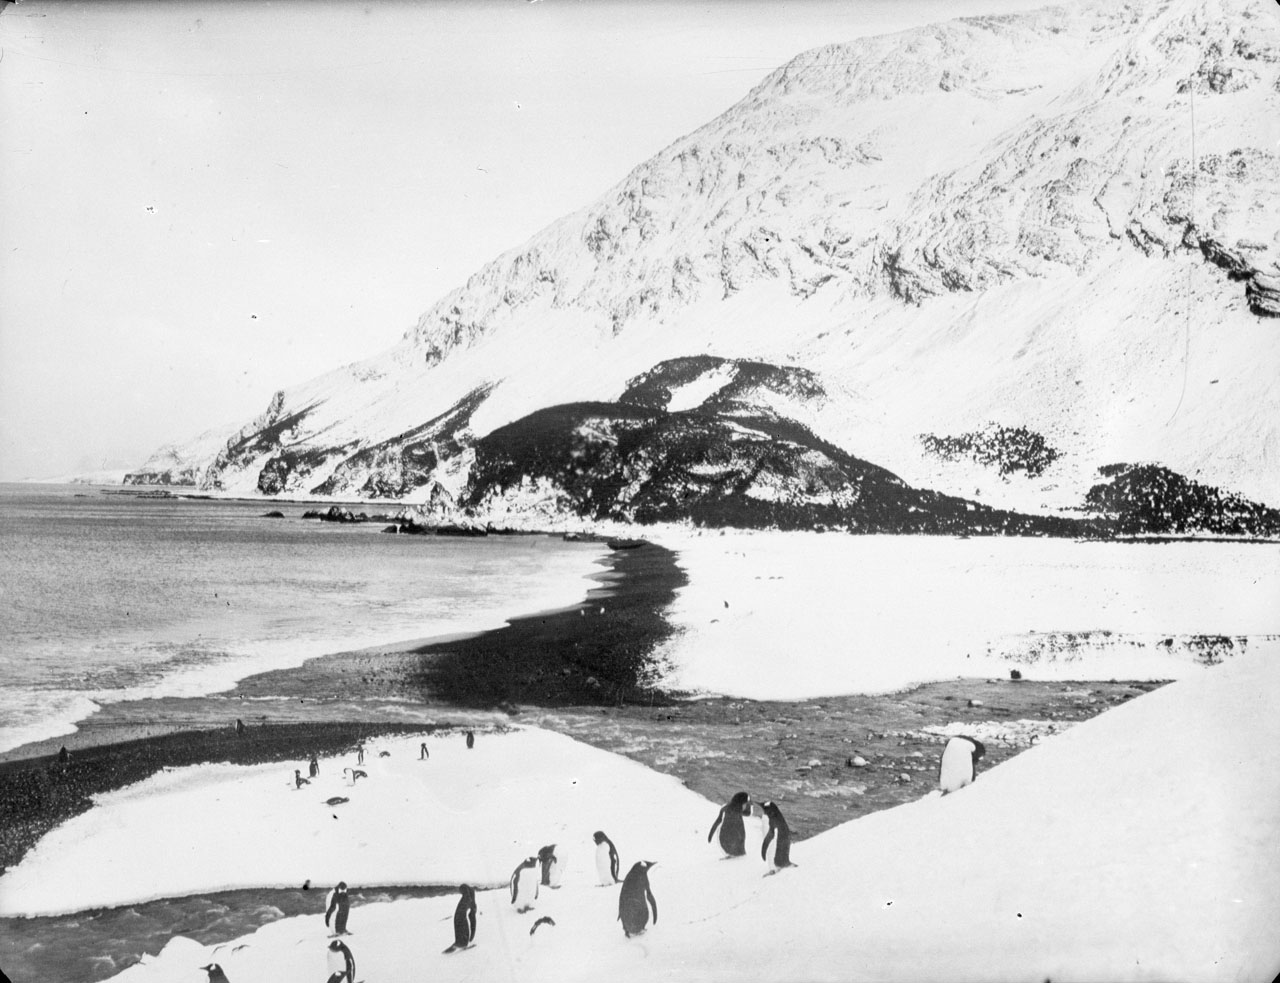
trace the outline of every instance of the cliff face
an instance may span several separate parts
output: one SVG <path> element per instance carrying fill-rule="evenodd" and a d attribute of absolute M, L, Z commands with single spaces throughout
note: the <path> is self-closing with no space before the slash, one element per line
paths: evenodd
<path fill-rule="evenodd" d="M 969 19 L 807 52 L 769 76 L 732 109 L 637 167 L 612 192 L 493 261 L 427 311 L 396 349 L 278 395 L 264 416 L 232 436 L 199 479 L 214 488 L 409 498 L 440 484 L 481 509 L 487 436 L 553 405 L 590 403 L 656 407 L 662 388 L 679 392 L 677 413 L 717 397 L 716 418 L 732 418 L 732 385 L 775 372 L 793 388 L 757 387 L 748 404 L 769 406 L 834 449 L 887 468 L 909 483 L 1026 511 L 1081 507 L 1102 466 L 1139 460 L 1267 502 L 1280 499 L 1280 394 L 1280 158 L 1280 10 L 1246 0 L 1165 0 L 1068 6 L 1025 15 Z M 935 453 L 974 434 L 1028 433 L 1054 452 L 1036 469 L 991 467 L 977 457 Z"/>

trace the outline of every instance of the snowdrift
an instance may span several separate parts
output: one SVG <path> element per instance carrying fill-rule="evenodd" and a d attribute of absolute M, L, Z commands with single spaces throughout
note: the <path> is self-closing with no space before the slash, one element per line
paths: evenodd
<path fill-rule="evenodd" d="M 643 936 L 627 940 L 616 921 L 618 888 L 592 886 L 589 858 L 576 855 L 563 889 L 543 892 L 532 912 L 517 916 L 503 891 L 482 892 L 476 946 L 447 956 L 453 898 L 375 904 L 353 909 L 350 939 L 362 979 L 373 980 L 742 980 L 1041 980 L 1270 980 L 1280 966 L 1280 943 L 1273 929 L 1280 911 L 1280 804 L 1273 775 L 1280 760 L 1280 648 L 1271 645 L 1120 707 L 1028 751 L 947 798 L 931 793 L 915 803 L 846 824 L 794 847 L 795 867 L 768 877 L 758 855 L 726 861 L 704 839 L 716 808 L 624 760 L 532 731 L 484 741 L 463 772 L 450 771 L 444 744 L 420 772 L 442 765 L 401 804 L 385 801 L 379 820 L 421 839 L 488 826 L 493 803 L 476 788 L 478 773 L 531 749 L 544 770 L 517 791 L 521 808 L 505 812 L 493 873 L 503 875 L 538 837 L 523 825 L 524 812 L 590 830 L 597 816 L 632 823 L 618 838 L 625 870 L 637 859 L 657 860 L 650 877 L 660 916 Z M 114 977 L 126 983 L 199 981 L 205 962 L 220 962 L 233 982 L 322 978 L 327 934 L 319 909 L 315 915 L 280 920 L 236 942 L 212 948 L 175 938 L 162 953 Z M 160 834 L 121 802 L 96 811 L 108 821 L 33 857 L 1 886 L 10 911 L 49 880 L 73 889 L 76 870 L 55 867 L 67 849 L 105 849 L 110 828 L 126 819 L 135 842 Z M 194 772 L 158 799 L 204 790 L 251 808 L 265 794 L 249 780 L 234 783 Z M 588 762 L 599 781 L 615 776 L 608 808 L 587 816 L 566 790 Z M 208 876 L 195 850 L 164 856 L 175 882 Z M 242 831 L 241 857 L 270 858 L 257 844 L 278 822 L 271 816 Z M 452 805 L 448 818 L 423 804 L 432 792 Z M 408 748 L 392 745 L 392 767 L 409 769 Z M 281 789 L 277 773 L 266 791 L 278 798 L 307 798 Z M 555 920 L 529 934 L 541 915 Z M 367 785 L 392 783 L 381 773 Z"/>

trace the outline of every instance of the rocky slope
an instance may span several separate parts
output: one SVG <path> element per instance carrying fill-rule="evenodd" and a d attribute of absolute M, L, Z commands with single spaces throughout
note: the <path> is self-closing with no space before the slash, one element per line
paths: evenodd
<path fill-rule="evenodd" d="M 152 480 L 182 477 L 225 491 L 458 500 L 478 513 L 567 509 L 639 519 L 683 513 L 682 497 L 710 504 L 728 486 L 753 503 L 831 501 L 887 468 L 901 490 L 894 509 L 908 515 L 920 487 L 1026 513 L 1105 507 L 1100 468 L 1137 461 L 1127 480 L 1213 488 L 1216 501 L 1280 503 L 1280 391 L 1274 383 L 1280 359 L 1280 10 L 1247 0 L 1146 0 L 1071 5 L 1018 16 L 975 18 L 813 50 L 776 71 L 727 112 L 639 166 L 607 195 L 495 260 L 433 306 L 395 349 L 276 395 L 267 411 L 185 475 L 157 466 Z M 545 439 L 546 468 L 511 445 L 514 436 Z M 707 521 L 735 521 L 721 498 L 703 513 Z M 565 454 L 590 462 L 572 479 L 563 468 Z M 657 476 L 659 458 L 683 462 L 677 475 Z M 512 497 L 517 476 L 538 494 Z M 867 519 L 845 508 L 837 525 Z"/>

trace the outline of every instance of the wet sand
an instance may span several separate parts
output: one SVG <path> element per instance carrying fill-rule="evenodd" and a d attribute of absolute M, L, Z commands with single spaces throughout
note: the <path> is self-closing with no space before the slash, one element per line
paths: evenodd
<path fill-rule="evenodd" d="M 740 789 L 780 802 L 799 841 L 856 816 L 917 798 L 933 786 L 942 738 L 923 728 L 1010 722 L 1004 739 L 988 739 L 984 770 L 1028 747 L 1031 730 L 1012 722 L 1029 718 L 1045 736 L 1160 685 L 953 679 L 893 694 L 831 698 L 793 703 L 687 698 L 653 688 L 652 651 L 672 630 L 661 614 L 685 580 L 673 552 L 653 545 L 613 550 L 602 562 L 599 586 L 577 607 L 520 618 L 493 632 L 327 656 L 295 669 L 252 676 L 227 693 L 200 699 L 151 700 L 108 705 L 75 735 L 17 750 L 0 761 L 0 868 L 14 865 L 46 830 L 91 806 L 89 796 L 141 780 L 161 768 L 212 761 L 304 761 L 313 753 L 335 753 L 378 733 L 527 723 L 553 729 L 675 776 L 715 802 Z M 56 751 L 64 742 L 72 754 L 66 767 L 57 763 Z M 237 718 L 246 724 L 245 734 L 236 734 Z"/>

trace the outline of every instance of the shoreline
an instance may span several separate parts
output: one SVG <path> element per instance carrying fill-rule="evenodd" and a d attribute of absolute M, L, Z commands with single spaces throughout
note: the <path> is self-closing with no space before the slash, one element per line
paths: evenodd
<path fill-rule="evenodd" d="M 212 696 L 129 701 L 110 704 L 83 722 L 76 733 L 29 744 L 0 755 L 0 873 L 16 864 L 46 831 L 91 807 L 91 796 L 138 782 L 164 768 L 226 760 L 244 764 L 305 759 L 314 753 L 343 750 L 376 734 L 427 732 L 455 727 L 495 728 L 517 710 L 515 704 L 556 706 L 594 704 L 652 693 L 639 687 L 648 654 L 671 630 L 661 613 L 685 580 L 672 551 L 648 544 L 642 548 L 613 550 L 598 561 L 605 567 L 591 576 L 598 582 L 576 606 L 514 617 L 501 628 L 316 657 L 297 669 L 268 671 L 242 680 L 233 689 Z M 65 766 L 58 761 L 58 749 L 66 745 L 71 755 Z M 246 723 L 245 735 L 236 735 L 236 720 Z"/>

